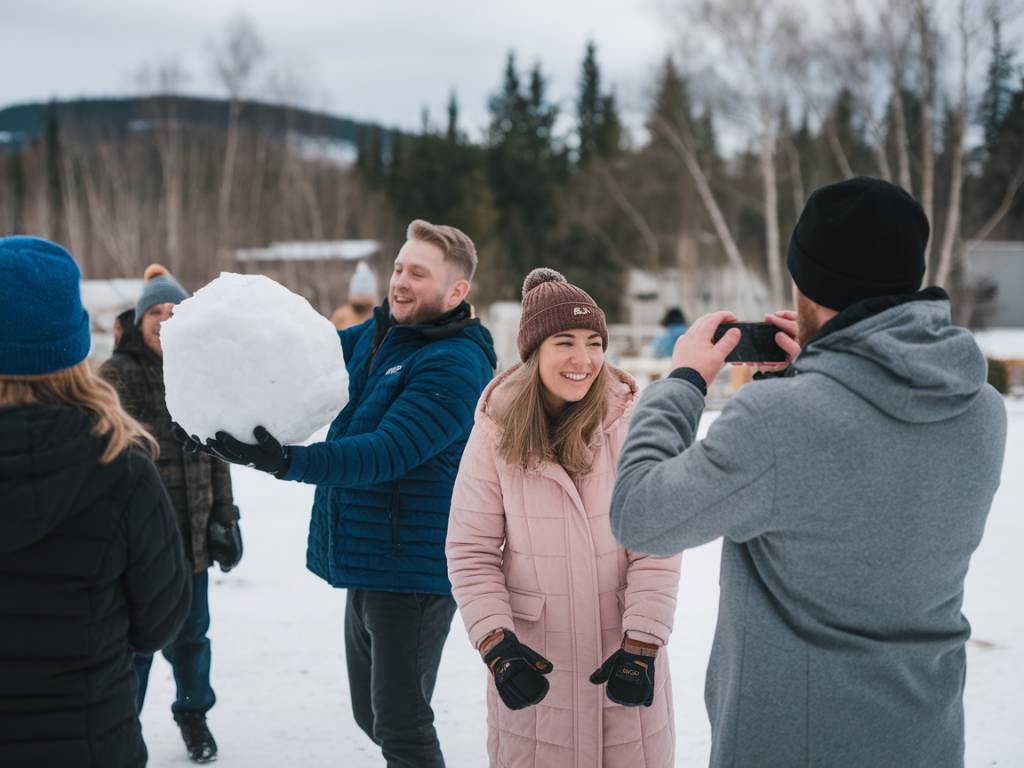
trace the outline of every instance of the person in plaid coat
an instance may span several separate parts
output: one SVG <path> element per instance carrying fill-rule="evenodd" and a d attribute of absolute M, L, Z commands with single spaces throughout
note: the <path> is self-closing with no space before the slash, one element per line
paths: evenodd
<path fill-rule="evenodd" d="M 207 568 L 216 560 L 226 572 L 237 564 L 242 554 L 237 507 L 233 504 L 232 485 L 228 466 L 205 455 L 187 453 L 173 434 L 173 423 L 166 407 L 159 325 L 171 316 L 174 306 L 189 295 L 163 267 L 155 265 L 146 270 L 146 286 L 136 307 L 120 316 L 122 333 L 113 355 L 100 369 L 100 374 L 115 387 L 125 410 L 144 425 L 160 444 L 156 466 L 174 506 L 186 556 L 193 566 L 192 609 L 177 638 L 162 651 L 172 666 L 177 686 L 177 696 L 171 711 L 179 725 L 190 756 L 196 763 L 211 760 L 217 755 L 217 746 L 206 724 L 206 714 L 216 701 L 210 682 L 211 646 L 207 634 L 210 623 Z M 141 712 L 153 656 L 139 654 L 134 662 L 139 682 L 138 705 Z"/>

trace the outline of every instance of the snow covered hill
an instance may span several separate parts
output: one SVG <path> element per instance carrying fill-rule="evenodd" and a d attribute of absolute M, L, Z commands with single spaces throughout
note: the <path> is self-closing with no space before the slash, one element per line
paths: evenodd
<path fill-rule="evenodd" d="M 332 589 L 305 570 L 305 545 L 313 487 L 277 481 L 253 470 L 233 467 L 237 501 L 242 509 L 245 558 L 230 575 L 211 570 L 213 683 L 219 699 L 208 720 L 221 749 L 218 764 L 227 768 L 377 768 L 384 765 L 376 747 L 360 731 L 351 717 L 344 663 L 343 633 L 344 591 Z M 980 548 L 974 557 L 968 579 L 964 612 L 973 624 L 966 697 L 967 767 L 1024 766 L 1024 554 L 1024 400 L 1008 401 L 1010 436 L 1002 483 Z M 677 765 L 695 768 L 707 766 L 711 733 L 703 706 L 703 681 L 717 610 L 719 543 L 685 553 L 674 637 L 670 647 L 677 720 Z M 439 733 L 449 768 L 486 767 L 484 704 L 485 669 L 470 645 L 457 615 L 442 661 L 434 702 Z M 169 666 L 161 659 L 154 663 L 142 723 L 153 767 L 190 765 L 169 711 L 174 689 Z"/>

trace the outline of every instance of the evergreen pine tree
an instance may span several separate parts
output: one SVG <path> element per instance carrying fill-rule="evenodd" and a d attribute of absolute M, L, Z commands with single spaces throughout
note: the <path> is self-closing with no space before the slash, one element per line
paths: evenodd
<path fill-rule="evenodd" d="M 357 152 L 356 163 L 356 170 L 370 188 L 378 188 L 385 182 L 384 140 L 383 131 L 377 124 L 372 126 L 362 126 L 357 130 L 356 148 Z"/>
<path fill-rule="evenodd" d="M 623 127 L 619 117 L 617 103 L 613 92 L 609 92 L 601 98 L 601 114 L 599 128 L 595 147 L 598 155 L 607 158 L 612 158 L 618 153 L 622 145 Z"/>
<path fill-rule="evenodd" d="M 671 149 L 671 144 L 664 134 L 661 124 L 665 124 L 671 128 L 684 133 L 689 132 L 689 126 L 684 124 L 691 120 L 692 105 L 687 85 L 678 70 L 672 57 L 667 56 L 658 78 L 655 97 L 647 125 L 648 131 L 651 138 L 650 143 L 652 147 Z"/>
<path fill-rule="evenodd" d="M 10 166 L 11 174 L 10 188 L 11 192 L 11 233 L 24 231 L 28 229 L 24 214 L 24 210 L 28 197 L 27 185 L 23 155 L 24 149 L 19 147 L 12 153 Z"/>
<path fill-rule="evenodd" d="M 365 178 L 366 176 L 366 170 L 369 159 L 369 131 L 368 126 L 357 126 L 356 133 L 356 154 L 355 169 Z"/>
<path fill-rule="evenodd" d="M 986 76 L 986 86 L 979 107 L 979 120 L 983 129 L 986 147 L 991 147 L 996 141 L 1000 125 L 1010 106 L 1012 87 L 1011 81 L 1014 73 L 1013 58 L 1013 51 L 1002 47 L 1001 26 L 998 16 L 994 15 L 992 19 L 992 45 L 991 56 Z"/>
<path fill-rule="evenodd" d="M 51 102 L 46 110 L 45 137 L 45 160 L 47 197 L 49 220 L 47 224 L 48 234 L 51 239 L 60 242 L 64 239 L 64 223 L 62 154 L 59 119 L 56 102 Z"/>
<path fill-rule="evenodd" d="M 723 162 L 718 152 L 713 111 L 711 105 L 706 105 L 694 122 L 694 139 L 701 168 L 709 179 L 715 178 Z"/>
<path fill-rule="evenodd" d="M 448 118 L 446 134 L 447 141 L 451 144 L 458 144 L 460 140 L 458 129 L 458 117 L 459 111 L 456 93 L 452 89 L 447 107 L 447 112 Z"/>
<path fill-rule="evenodd" d="M 596 59 L 596 50 L 593 42 L 588 42 L 582 68 L 578 96 L 576 101 L 578 142 L 577 161 L 581 167 L 586 165 L 590 158 L 600 153 L 598 146 L 603 122 L 603 102 L 600 87 L 600 75 Z"/>
<path fill-rule="evenodd" d="M 826 119 L 833 130 L 844 155 L 854 174 L 875 166 L 870 150 L 865 140 L 862 127 L 855 121 L 855 111 L 852 92 L 844 86 L 837 93 L 830 113 Z M 824 125 L 821 138 L 822 154 L 828 159 L 825 165 L 827 176 L 826 181 L 839 181 L 845 176 L 833 149 L 829 145 Z"/>
<path fill-rule="evenodd" d="M 680 136 L 690 136 L 700 146 L 713 144 L 713 138 L 705 139 L 695 122 L 688 87 L 670 55 L 665 60 L 658 74 L 653 99 L 647 120 L 649 141 L 642 151 L 638 164 L 640 175 L 646 178 L 647 183 L 641 186 L 642 194 L 635 202 L 641 208 L 650 225 L 658 235 L 660 245 L 659 266 L 672 266 L 676 264 L 681 236 L 693 235 L 702 220 L 701 206 L 691 177 L 667 133 L 671 131 Z M 709 122 L 706 128 L 713 130 Z"/>
<path fill-rule="evenodd" d="M 1022 77 L 1016 89 L 1010 91 L 1006 110 L 993 133 L 992 141 L 988 146 L 981 180 L 973 194 L 967 195 L 965 199 L 975 202 L 973 216 L 969 209 L 965 216 L 965 231 L 977 227 L 999 206 L 1007 189 L 1013 182 L 1013 178 L 1024 157 L 1024 77 Z M 989 236 L 994 239 L 1024 239 L 1024 195 L 1018 190 L 1015 201 L 1000 226 Z"/>
<path fill-rule="evenodd" d="M 367 167 L 367 173 L 374 186 L 378 186 L 383 183 L 385 174 L 384 149 L 384 131 L 379 125 L 373 125 L 369 132 Z"/>
<path fill-rule="evenodd" d="M 547 102 L 545 80 L 539 64 L 533 67 L 524 93 L 515 65 L 514 55 L 510 53 L 506 65 L 502 88 L 490 101 L 491 117 L 487 142 L 487 176 L 497 211 L 502 252 L 501 265 L 507 279 L 506 298 L 516 298 L 515 284 L 531 267 L 543 261 L 547 244 L 557 222 L 557 186 L 566 178 L 566 154 L 556 141 L 553 132 L 558 113 L 557 107 Z"/>

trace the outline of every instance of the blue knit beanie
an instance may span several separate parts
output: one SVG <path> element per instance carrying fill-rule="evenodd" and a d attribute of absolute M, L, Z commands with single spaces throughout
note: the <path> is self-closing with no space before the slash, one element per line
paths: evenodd
<path fill-rule="evenodd" d="M 135 324 L 139 325 L 146 311 L 156 305 L 169 302 L 176 305 L 189 297 L 188 293 L 172 275 L 162 265 L 152 264 L 144 271 L 144 287 L 135 309 Z"/>
<path fill-rule="evenodd" d="M 81 272 L 73 257 L 63 247 L 41 238 L 25 236 L 0 237 L 0 375 L 43 375 L 71 367 L 86 359 L 90 350 L 90 330 L 89 317 L 82 304 L 80 289 Z"/>

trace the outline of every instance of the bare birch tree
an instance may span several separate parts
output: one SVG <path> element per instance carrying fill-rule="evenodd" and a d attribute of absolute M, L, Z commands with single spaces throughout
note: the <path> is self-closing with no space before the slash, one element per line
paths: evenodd
<path fill-rule="evenodd" d="M 777 184 L 776 155 L 781 108 L 787 97 L 783 75 L 794 66 L 793 56 L 802 49 L 800 24 L 795 14 L 780 0 L 694 0 L 685 5 L 695 25 L 715 37 L 737 66 L 728 73 L 732 88 L 741 95 L 747 108 L 739 121 L 751 134 L 757 148 L 762 187 L 761 197 L 765 231 L 766 264 L 772 301 L 780 304 L 784 299 Z M 685 150 L 686 142 L 677 138 L 673 144 Z M 694 176 L 699 192 L 704 185 Z M 700 192 L 706 206 L 705 192 Z"/>
<path fill-rule="evenodd" d="M 967 0 L 958 0 L 957 23 L 960 48 L 960 59 L 958 93 L 952 136 L 947 138 L 951 167 L 944 232 L 934 282 L 942 287 L 947 285 L 952 267 L 954 247 L 959 241 L 964 168 L 965 142 L 970 104 L 968 86 L 968 71 L 972 44 L 977 32 L 970 28 Z"/>
<path fill-rule="evenodd" d="M 238 144 L 238 124 L 242 100 L 253 80 L 257 69 L 265 54 L 265 47 L 253 23 L 246 16 L 238 16 L 229 22 L 222 42 L 213 48 L 213 60 L 215 74 L 229 97 L 229 107 L 226 144 L 221 174 L 217 208 L 217 227 L 218 241 L 222 246 L 227 234 L 227 229 Z"/>
<path fill-rule="evenodd" d="M 183 226 L 183 171 L 182 130 L 177 117 L 177 100 L 189 76 L 175 57 L 170 57 L 150 66 L 143 66 L 136 79 L 147 93 L 155 96 L 152 107 L 151 123 L 160 165 L 162 185 L 162 206 L 164 229 L 164 252 L 163 259 L 172 273 L 179 274 L 182 267 L 182 251 L 181 238 Z"/>
<path fill-rule="evenodd" d="M 960 52 L 957 82 L 957 95 L 952 136 L 946 139 L 951 164 L 949 187 L 942 240 L 933 282 L 941 286 L 949 287 L 956 260 L 964 256 L 965 241 L 962 234 L 963 189 L 965 184 L 966 137 L 971 115 L 974 111 L 975 95 L 969 85 L 977 80 L 974 69 L 988 43 L 983 34 L 994 19 L 998 20 L 1012 14 L 1017 8 L 1011 3 L 974 0 L 959 0 L 955 18 L 956 37 Z M 1022 160 L 1004 190 L 1003 201 L 989 217 L 972 239 L 984 240 L 1009 209 L 1024 179 L 1024 160 Z"/>
<path fill-rule="evenodd" d="M 885 101 L 882 97 L 887 80 L 880 36 L 870 24 L 861 6 L 854 0 L 845 0 L 834 12 L 832 28 L 835 34 L 824 48 L 837 78 L 851 95 L 853 106 L 865 123 L 868 140 L 879 177 L 891 181 L 893 175 L 886 149 L 887 141 L 886 121 L 884 117 Z M 842 172 L 848 177 L 854 174 L 847 160 Z M 828 139 L 838 141 L 836 131 L 832 129 Z"/>
<path fill-rule="evenodd" d="M 907 4 L 891 4 L 886 0 L 882 0 L 882 6 L 877 9 L 885 59 L 889 69 L 893 123 L 891 130 L 895 140 L 898 171 L 897 177 L 899 185 L 913 195 L 910 156 L 910 149 L 904 93 L 907 73 L 907 59 L 912 30 Z"/>
<path fill-rule="evenodd" d="M 935 65 L 934 43 L 935 32 L 931 0 L 913 0 L 914 17 L 916 30 L 918 59 L 920 100 L 920 124 L 921 128 L 920 145 L 920 165 L 921 183 L 919 199 L 929 222 L 934 222 L 934 182 L 935 150 L 933 106 L 935 95 L 934 79 Z M 932 272 L 931 263 L 931 249 L 932 239 L 930 238 L 925 250 L 925 285 L 929 280 Z"/>

